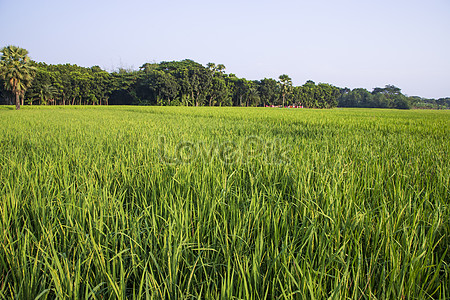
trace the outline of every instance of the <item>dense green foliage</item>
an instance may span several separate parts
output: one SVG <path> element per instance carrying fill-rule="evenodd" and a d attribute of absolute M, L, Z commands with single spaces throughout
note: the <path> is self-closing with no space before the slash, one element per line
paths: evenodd
<path fill-rule="evenodd" d="M 448 299 L 450 295 L 450 235 L 449 180 L 450 120 L 448 111 L 409 111 L 346 109 L 322 110 L 276 110 L 260 108 L 118 107 L 25 107 L 18 112 L 0 106 L 0 298 L 40 299 L 179 298 L 232 299 Z M 210 101 L 185 84 L 185 101 Z M 177 101 L 169 90 L 161 94 L 160 101 Z M 123 86 L 136 80 L 128 73 Z M 268 90 L 276 86 L 269 80 L 263 84 Z M 162 75 L 150 70 L 148 77 Z"/>
<path fill-rule="evenodd" d="M 348 89 L 341 89 L 341 95 L 338 100 L 338 106 L 343 107 L 379 108 L 388 108 L 407 109 L 412 108 L 435 109 L 450 109 L 450 98 L 441 98 L 437 100 L 433 99 L 426 99 L 414 96 L 408 97 L 402 94 L 399 88 L 391 85 L 387 85 L 383 88 L 376 87 L 372 92 L 370 92 L 362 88 L 357 88 L 352 90 Z"/>
<path fill-rule="evenodd" d="M 20 96 L 30 104 L 60 104 L 64 105 L 85 104 L 127 104 L 150 105 L 221 106 L 304 105 L 305 107 L 318 108 L 333 107 L 337 105 L 338 88 L 327 84 L 314 85 L 306 87 L 308 98 L 302 99 L 303 87 L 293 88 L 291 80 L 288 75 L 281 75 L 278 82 L 272 79 L 264 79 L 260 81 L 251 81 L 237 77 L 233 74 L 225 74 L 225 66 L 221 64 L 208 63 L 207 67 L 188 59 L 177 62 L 162 62 L 158 64 L 146 63 L 140 67 L 140 71 L 121 69 L 117 72 L 109 73 L 102 70 L 97 66 L 86 68 L 68 64 L 62 65 L 48 65 L 44 63 L 33 63 L 37 72 L 32 84 L 30 78 L 17 85 L 19 88 L 12 87 L 7 78 L 14 68 L 10 67 L 0 69 L 0 74 L 3 81 L 0 88 L 1 99 L 5 104 L 12 103 L 15 95 L 17 106 Z M 13 47 L 25 51 L 23 57 L 16 56 L 27 63 L 18 66 L 28 65 L 28 51 L 14 46 L 9 46 L 2 49 L 3 54 L 2 61 L 9 61 L 4 59 Z M 19 74 L 28 74 L 22 70 Z M 14 62 L 20 59 L 9 59 Z"/>
<path fill-rule="evenodd" d="M 450 98 L 434 99 L 425 99 L 418 97 L 408 97 L 402 94 L 400 89 L 392 85 L 388 85 L 384 88 L 375 88 L 371 93 L 365 89 L 359 88 L 352 90 L 345 88 L 340 89 L 329 84 L 321 83 L 317 85 L 309 79 L 303 86 L 293 86 L 291 78 L 287 74 L 280 75 L 278 81 L 271 78 L 251 81 L 225 72 L 225 66 L 221 64 L 208 63 L 206 67 L 191 60 L 154 63 L 146 63 L 137 70 L 127 70 L 122 68 L 112 73 L 107 72 L 96 66 L 88 68 L 68 64 L 62 65 L 48 65 L 44 63 L 32 63 L 37 73 L 33 81 L 27 76 L 17 93 L 7 81 L 0 82 L 0 104 L 11 104 L 15 95 L 17 104 L 19 96 L 29 104 L 60 104 L 64 105 L 85 104 L 97 105 L 112 104 L 120 105 L 207 106 L 301 106 L 309 108 L 354 107 L 387 108 L 436 108 L 441 109 L 450 108 Z M 8 49 L 12 48 L 24 51 L 21 60 L 28 62 L 27 50 L 9 45 L 1 50 L 5 52 L 3 57 L 8 56 Z M 13 73 L 13 67 L 0 69 L 0 80 Z M 18 73 L 28 75 L 30 71 L 26 69 Z"/>
<path fill-rule="evenodd" d="M 178 61 L 155 63 L 146 63 L 140 67 L 139 71 L 122 69 L 109 73 L 96 66 L 88 68 L 68 64 L 62 65 L 51 65 L 33 62 L 32 77 L 28 65 L 28 52 L 24 49 L 13 46 L 2 48 L 2 62 L 5 57 L 17 57 L 8 61 L 27 62 L 26 64 L 17 64 L 23 68 L 19 73 L 25 79 L 18 85 L 19 89 L 13 87 L 10 82 L 1 79 L 11 78 L 15 67 L 0 68 L 0 104 L 12 104 L 16 97 L 16 106 L 19 107 L 19 96 L 29 104 L 95 105 L 114 104 L 118 105 L 211 106 L 298 106 L 309 108 L 354 107 L 375 108 L 397 108 L 402 109 L 417 108 L 450 109 L 450 98 L 426 99 L 414 96 L 408 97 L 402 94 L 400 89 L 392 85 L 387 85 L 383 88 L 375 88 L 372 93 L 362 88 L 351 89 L 337 87 L 323 83 L 317 85 L 309 79 L 303 86 L 293 86 L 291 78 L 287 74 L 280 75 L 278 81 L 271 78 L 251 81 L 244 78 L 239 78 L 232 74 L 226 74 L 224 64 L 208 63 L 206 67 L 189 59 Z M 21 55 L 11 55 L 10 49 L 21 49 L 12 53 Z M 35 70 L 37 70 L 36 78 L 33 79 Z"/>
<path fill-rule="evenodd" d="M 409 97 L 409 99 L 411 103 L 414 108 L 423 109 L 450 109 L 450 97 L 435 99 L 431 99 L 423 98 L 415 96 L 411 96 L 413 97 Z"/>
<path fill-rule="evenodd" d="M 308 83 L 301 87 L 293 87 L 291 79 L 286 75 L 280 75 L 280 82 L 273 79 L 264 79 L 260 81 L 252 81 L 237 77 L 233 74 L 225 74 L 225 65 L 210 63 L 206 67 L 191 60 L 184 60 L 154 64 L 145 63 L 138 71 L 121 69 L 117 72 L 109 73 L 96 66 L 91 68 L 86 68 L 68 64 L 64 65 L 48 65 L 44 63 L 35 63 L 37 73 L 32 85 L 25 96 L 28 104 L 59 104 L 63 105 L 86 104 L 102 105 L 106 104 L 127 105 L 155 105 L 172 106 L 176 105 L 193 106 L 232 106 L 301 105 L 312 108 L 325 108 L 336 107 L 339 94 L 338 88 L 328 84 L 321 84 L 317 85 Z M 3 90 L 4 98 L 9 98 L 9 94 Z"/>

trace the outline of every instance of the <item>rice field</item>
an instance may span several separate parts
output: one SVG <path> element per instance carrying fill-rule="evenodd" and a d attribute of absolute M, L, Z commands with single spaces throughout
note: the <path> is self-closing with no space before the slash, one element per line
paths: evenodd
<path fill-rule="evenodd" d="M 160 107 L 23 107 L 17 112 L 4 105 L 0 110 L 0 299 L 396 299 L 450 299 L 450 162 L 450 111 L 403 111 L 368 109 L 309 110 L 305 109 Z"/>

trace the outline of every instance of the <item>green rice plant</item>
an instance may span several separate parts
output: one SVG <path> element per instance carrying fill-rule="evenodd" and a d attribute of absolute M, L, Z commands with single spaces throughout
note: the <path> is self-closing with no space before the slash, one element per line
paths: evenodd
<path fill-rule="evenodd" d="M 307 110 L 302 109 L 177 107 L 24 107 L 19 111 L 0 109 L 0 299 L 7 299 L 192 299 L 445 299 L 450 297 L 449 150 L 450 116 L 448 111 L 403 111 L 368 109 Z"/>

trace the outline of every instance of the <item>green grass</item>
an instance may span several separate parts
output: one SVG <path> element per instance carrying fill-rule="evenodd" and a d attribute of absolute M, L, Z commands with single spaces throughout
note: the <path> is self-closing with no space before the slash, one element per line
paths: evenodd
<path fill-rule="evenodd" d="M 449 189 L 450 111 L 402 111 L 367 109 L 306 110 L 302 109 L 157 107 L 23 107 L 19 112 L 0 106 L 0 299 L 107 299 L 111 298 L 150 299 L 437 299 L 450 298 L 450 228 Z M 181 162 L 166 163 L 161 157 L 162 152 L 168 158 L 181 158 Z"/>

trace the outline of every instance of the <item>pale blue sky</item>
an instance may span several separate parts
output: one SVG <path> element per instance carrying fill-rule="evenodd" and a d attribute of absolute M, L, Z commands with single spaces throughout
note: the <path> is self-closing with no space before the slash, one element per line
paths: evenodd
<path fill-rule="evenodd" d="M 189 58 L 204 64 L 210 62 L 221 63 L 228 67 L 226 71 L 248 79 L 276 78 L 283 73 L 290 75 L 295 85 L 301 85 L 307 80 L 330 83 L 340 87 L 363 87 L 369 89 L 390 84 L 400 87 L 405 94 L 436 98 L 450 96 L 450 0 L 381 0 L 377 1 L 355 0 L 334 1 L 330 0 L 314 1 L 262 0 L 258 1 L 232 0 L 224 1 L 188 0 L 155 1 L 133 0 L 122 1 L 110 0 L 38 0 L 0 0 L 0 47 L 11 44 L 26 48 L 34 60 L 55 64 L 60 63 L 70 63 L 85 66 L 98 65 L 108 70 L 120 67 L 130 67 L 137 68 L 146 62 L 156 62 Z"/>

